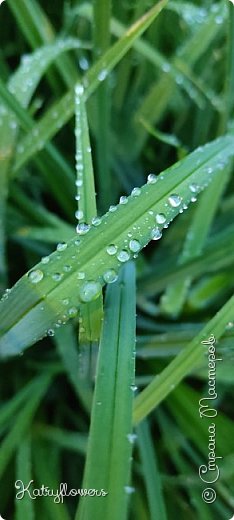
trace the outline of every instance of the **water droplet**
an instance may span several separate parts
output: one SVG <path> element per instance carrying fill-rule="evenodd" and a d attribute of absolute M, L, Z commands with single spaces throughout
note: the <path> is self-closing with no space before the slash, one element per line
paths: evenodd
<path fill-rule="evenodd" d="M 97 226 L 101 224 L 101 218 L 97 217 L 94 217 L 92 220 L 92 225 Z"/>
<path fill-rule="evenodd" d="M 135 488 L 130 486 L 124 486 L 124 489 L 127 494 L 133 494 L 135 492 Z"/>
<path fill-rule="evenodd" d="M 150 184 L 155 184 L 157 181 L 157 176 L 154 174 L 149 174 L 147 178 L 147 183 Z"/>
<path fill-rule="evenodd" d="M 128 201 L 128 197 L 126 196 L 121 196 L 119 202 L 121 204 L 126 204 Z"/>
<path fill-rule="evenodd" d="M 72 266 L 70 265 L 64 265 L 63 269 L 65 273 L 66 272 L 70 272 L 72 268 Z"/>
<path fill-rule="evenodd" d="M 136 385 L 131 385 L 130 388 L 133 392 L 136 392 L 138 388 Z"/>
<path fill-rule="evenodd" d="M 117 255 L 118 260 L 123 263 L 129 260 L 130 258 L 130 254 L 125 250 L 121 250 Z"/>
<path fill-rule="evenodd" d="M 196 193 L 198 191 L 199 187 L 199 186 L 193 183 L 189 185 L 189 188 L 192 193 Z"/>
<path fill-rule="evenodd" d="M 49 337 L 50 335 L 51 337 L 54 336 L 55 333 L 53 329 L 48 329 L 47 333 Z"/>
<path fill-rule="evenodd" d="M 117 273 L 112 269 L 107 270 L 104 274 L 103 277 L 103 278 L 106 283 L 112 283 L 116 281 L 118 277 Z"/>
<path fill-rule="evenodd" d="M 89 302 L 95 300 L 99 295 L 101 293 L 102 287 L 100 283 L 95 281 L 89 281 L 85 283 L 84 284 L 80 290 L 80 297 L 83 302 Z"/>
<path fill-rule="evenodd" d="M 140 251 L 141 247 L 140 242 L 138 240 L 134 239 L 133 239 L 131 240 L 130 240 L 129 244 L 129 248 L 132 252 L 136 253 Z"/>
<path fill-rule="evenodd" d="M 73 318 L 77 315 L 78 311 L 75 307 L 71 307 L 70 309 L 69 307 L 68 314 L 70 318 Z"/>
<path fill-rule="evenodd" d="M 154 228 L 151 233 L 151 236 L 152 240 L 158 240 L 162 237 L 162 233 L 159 228 Z"/>
<path fill-rule="evenodd" d="M 171 67 L 169 63 L 168 62 L 164 62 L 162 65 L 162 70 L 167 73 L 170 71 Z"/>
<path fill-rule="evenodd" d="M 57 246 L 57 251 L 63 251 L 67 248 L 67 244 L 65 243 L 59 243 Z"/>
<path fill-rule="evenodd" d="M 68 298 L 64 298 L 62 301 L 63 306 L 64 305 L 68 305 L 69 303 L 69 299 Z"/>
<path fill-rule="evenodd" d="M 28 275 L 28 277 L 31 283 L 36 284 L 40 282 L 43 279 L 44 275 L 42 271 L 38 269 L 31 271 Z"/>
<path fill-rule="evenodd" d="M 117 246 L 113 244 L 110 244 L 109 247 L 108 245 L 106 250 L 109 255 L 115 255 L 117 251 Z"/>
<path fill-rule="evenodd" d="M 117 208 L 117 206 L 112 205 L 109 207 L 109 211 L 111 212 L 115 212 Z"/>
<path fill-rule="evenodd" d="M 178 207 L 181 203 L 182 200 L 180 196 L 176 194 L 173 194 L 169 196 L 168 201 L 170 205 L 174 208 Z"/>
<path fill-rule="evenodd" d="M 89 231 L 90 227 L 88 224 L 84 223 L 80 223 L 76 226 L 76 230 L 79 235 L 83 235 L 87 233 Z"/>
<path fill-rule="evenodd" d="M 83 184 L 83 180 L 81 179 L 77 179 L 75 183 L 77 187 L 81 187 Z"/>
<path fill-rule="evenodd" d="M 59 280 L 60 282 L 63 276 L 61 273 L 54 273 L 52 276 L 52 278 L 53 280 L 58 282 Z"/>
<path fill-rule="evenodd" d="M 80 279 L 80 280 L 85 278 L 85 273 L 83 272 L 78 272 L 77 274 L 77 278 Z"/>
<path fill-rule="evenodd" d="M 137 438 L 137 435 L 133 433 L 131 433 L 127 435 L 127 438 L 130 443 L 133 444 Z"/>
<path fill-rule="evenodd" d="M 103 71 L 102 69 L 98 75 L 98 80 L 100 81 L 104 81 L 106 78 L 108 73 L 107 69 L 103 69 Z"/>
<path fill-rule="evenodd" d="M 134 187 L 131 193 L 131 195 L 135 197 L 140 195 L 141 193 L 141 189 L 139 187 L 135 187 L 135 189 Z"/>
<path fill-rule="evenodd" d="M 77 210 L 75 213 L 76 220 L 77 219 L 79 220 L 83 218 L 84 214 L 82 210 Z"/>
<path fill-rule="evenodd" d="M 164 224 L 166 221 L 166 216 L 162 213 L 160 213 L 156 215 L 156 222 L 159 224 Z"/>
<path fill-rule="evenodd" d="M 44 256 L 46 257 L 42 257 L 41 261 L 43 264 L 47 264 L 50 260 L 49 256 Z"/>

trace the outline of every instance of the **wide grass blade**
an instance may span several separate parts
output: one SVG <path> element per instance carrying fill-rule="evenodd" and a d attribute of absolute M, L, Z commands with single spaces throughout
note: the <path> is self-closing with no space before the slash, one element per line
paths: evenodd
<path fill-rule="evenodd" d="M 134 189 L 130 197 L 121 199 L 118 207 L 109 211 L 98 226 L 93 225 L 90 229 L 85 226 L 80 229 L 80 237 L 76 237 L 67 244 L 58 244 L 57 249 L 50 257 L 44 260 L 18 282 L 12 291 L 6 294 L 0 304 L 1 319 L 0 334 L 0 353 L 2 357 L 18 353 L 41 337 L 47 331 L 54 335 L 54 328 L 77 315 L 77 307 L 82 303 L 95 300 L 101 292 L 101 286 L 115 279 L 121 264 L 133 257 L 152 239 L 158 240 L 162 234 L 162 230 L 191 202 L 196 188 L 196 196 L 218 174 L 222 166 L 234 152 L 232 136 L 226 136 L 202 147 L 157 177 L 151 174 L 145 187 Z"/>
<path fill-rule="evenodd" d="M 17 453 L 16 464 L 16 484 L 18 480 L 22 482 L 27 485 L 32 479 L 32 472 L 31 449 L 31 439 L 29 433 L 22 441 Z M 23 499 L 24 500 L 15 499 L 15 507 L 16 511 L 15 520 L 25 520 L 26 517 L 29 520 L 35 520 L 34 501 L 26 494 Z M 16 492 L 17 494 L 17 487 Z"/>
<path fill-rule="evenodd" d="M 132 413 L 134 376 L 135 324 L 135 276 L 134 265 L 131 263 L 122 270 L 118 283 L 108 288 L 105 305 L 105 315 L 99 353 L 95 391 L 91 419 L 91 423 L 84 478 L 82 486 L 85 489 L 92 489 L 103 490 L 109 494 L 105 496 L 94 497 L 82 497 L 75 520 L 81 520 L 110 518 L 117 520 L 127 518 L 128 495 L 131 489 L 129 484 L 130 472 L 130 461 L 133 440 L 132 427 Z"/>

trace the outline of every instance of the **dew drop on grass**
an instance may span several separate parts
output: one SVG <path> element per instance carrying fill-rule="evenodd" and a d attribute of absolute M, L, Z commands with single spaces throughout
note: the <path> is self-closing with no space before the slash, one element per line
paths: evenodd
<path fill-rule="evenodd" d="M 98 80 L 100 81 L 104 81 L 106 78 L 108 73 L 107 69 L 103 69 L 103 71 L 102 69 L 98 75 Z"/>
<path fill-rule="evenodd" d="M 50 259 L 49 256 L 44 256 L 46 257 L 42 257 L 41 261 L 44 265 L 45 264 L 49 263 Z"/>
<path fill-rule="evenodd" d="M 152 240 L 158 240 L 162 237 L 162 233 L 159 228 L 154 228 L 151 233 L 151 236 Z"/>
<path fill-rule="evenodd" d="M 127 434 L 127 438 L 130 443 L 133 444 L 137 438 L 137 435 L 133 433 L 129 433 L 131 434 Z"/>
<path fill-rule="evenodd" d="M 71 318 L 77 317 L 75 316 L 78 314 L 78 310 L 74 307 L 71 307 L 72 308 L 69 308 L 68 312 L 68 316 Z"/>
<path fill-rule="evenodd" d="M 189 185 L 189 188 L 192 193 L 196 193 L 197 192 L 199 188 L 198 185 L 197 185 L 193 183 Z"/>
<path fill-rule="evenodd" d="M 47 334 L 49 336 L 53 337 L 55 333 L 53 329 L 48 329 Z"/>
<path fill-rule="evenodd" d="M 95 300 L 99 295 L 101 293 L 102 287 L 100 283 L 95 281 L 89 281 L 85 283 L 84 284 L 80 290 L 80 297 L 83 302 L 89 302 Z"/>
<path fill-rule="evenodd" d="M 141 247 L 140 242 L 138 240 L 134 239 L 133 239 L 131 240 L 130 240 L 129 244 L 129 248 L 132 252 L 136 253 L 140 251 Z"/>
<path fill-rule="evenodd" d="M 141 193 L 141 188 L 137 187 L 133 188 L 133 189 L 131 193 L 132 196 L 135 197 L 139 196 Z"/>
<path fill-rule="evenodd" d="M 78 272 L 77 274 L 77 278 L 80 280 L 85 278 L 85 273 L 83 272 Z"/>
<path fill-rule="evenodd" d="M 70 265 L 64 265 L 63 269 L 65 273 L 66 272 L 70 272 L 72 268 L 72 266 Z"/>
<path fill-rule="evenodd" d="M 92 225 L 97 226 L 101 224 L 101 218 L 97 217 L 94 217 L 92 220 Z"/>
<path fill-rule="evenodd" d="M 115 212 L 117 208 L 117 206 L 112 205 L 109 207 L 109 211 L 111 212 Z"/>
<path fill-rule="evenodd" d="M 124 486 L 124 491 L 127 492 L 125 493 L 129 495 L 134 493 L 135 492 L 135 488 L 130 486 Z"/>
<path fill-rule="evenodd" d="M 60 273 L 55 273 L 52 275 L 52 279 L 57 282 L 61 281 L 63 275 Z"/>
<path fill-rule="evenodd" d="M 128 200 L 128 197 L 126 196 L 121 196 L 119 202 L 121 204 L 127 204 Z"/>
<path fill-rule="evenodd" d="M 107 270 L 104 274 L 103 277 L 103 278 L 106 283 L 112 283 L 116 281 L 118 277 L 117 273 L 112 269 Z"/>
<path fill-rule="evenodd" d="M 28 275 L 28 277 L 31 283 L 36 284 L 40 282 L 43 279 L 44 275 L 42 271 L 38 269 L 31 271 Z"/>
<path fill-rule="evenodd" d="M 125 250 L 121 250 L 117 255 L 118 260 L 122 263 L 127 262 L 130 258 L 130 254 Z"/>
<path fill-rule="evenodd" d="M 157 181 L 157 176 L 154 174 L 149 174 L 147 178 L 147 183 L 150 184 L 155 184 Z"/>
<path fill-rule="evenodd" d="M 117 250 L 117 246 L 113 244 L 109 244 L 111 245 L 108 245 L 106 250 L 109 255 L 111 255 L 111 256 L 116 254 Z"/>
<path fill-rule="evenodd" d="M 138 388 L 136 385 L 131 385 L 130 388 L 133 392 L 136 392 Z"/>
<path fill-rule="evenodd" d="M 63 251 L 67 248 L 67 244 L 65 243 L 59 243 L 57 246 L 57 251 Z"/>
<path fill-rule="evenodd" d="M 84 235 L 89 231 L 90 227 L 91 226 L 85 223 L 80 223 L 76 226 L 76 230 L 79 235 Z"/>
<path fill-rule="evenodd" d="M 156 215 L 156 222 L 159 224 L 164 224 L 166 221 L 166 216 L 162 213 L 160 213 Z"/>
<path fill-rule="evenodd" d="M 182 200 L 180 196 L 176 194 L 171 194 L 168 199 L 168 201 L 171 206 L 171 207 L 175 208 L 179 206 L 180 205 Z"/>
<path fill-rule="evenodd" d="M 77 219 L 79 220 L 82 219 L 84 215 L 82 210 L 77 210 L 75 213 L 76 220 Z"/>

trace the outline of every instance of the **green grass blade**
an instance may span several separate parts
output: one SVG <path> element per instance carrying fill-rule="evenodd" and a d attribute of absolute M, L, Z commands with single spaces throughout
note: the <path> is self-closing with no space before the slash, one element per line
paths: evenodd
<path fill-rule="evenodd" d="M 20 446 L 17 453 L 16 463 L 17 467 L 16 472 L 16 484 L 18 480 L 22 482 L 27 485 L 32 479 L 32 472 L 31 449 L 31 439 L 28 434 L 21 442 Z M 25 520 L 26 517 L 29 520 L 35 520 L 34 501 L 26 494 L 23 500 L 15 499 L 15 507 L 16 511 L 15 520 Z M 16 486 L 16 494 L 18 488 Z"/>
<path fill-rule="evenodd" d="M 121 38 L 89 69 L 84 78 L 84 84 L 87 99 L 95 91 L 100 84 L 119 62 L 131 47 L 136 39 L 150 26 L 169 0 L 161 0 L 126 32 L 122 38 Z M 36 137 L 31 136 L 26 138 L 20 143 L 24 151 L 17 158 L 15 166 L 15 171 L 33 156 L 37 152 L 39 143 L 45 143 L 56 134 L 59 129 L 67 123 L 74 113 L 74 97 L 73 92 L 69 91 L 57 102 L 52 106 L 39 122 L 34 127 L 34 133 Z M 53 118 L 53 114 L 57 114 L 57 118 Z"/>
<path fill-rule="evenodd" d="M 183 378 L 190 374 L 195 365 L 199 363 L 202 359 L 204 354 L 204 346 L 201 341 L 207 340 L 212 334 L 218 340 L 224 332 L 228 322 L 233 321 L 234 309 L 234 295 L 209 322 L 187 347 L 163 370 L 159 376 L 157 375 L 153 381 L 138 395 L 135 402 L 134 417 L 134 422 L 138 423 L 152 411 L 157 405 L 163 401 Z"/>
<path fill-rule="evenodd" d="M 118 282 L 108 289 L 106 300 L 106 308 L 98 362 L 97 377 L 92 411 L 90 432 L 84 479 L 82 485 L 83 489 L 104 489 L 109 495 L 102 497 L 82 497 L 76 517 L 77 520 L 94 518 L 97 520 L 105 518 L 120 519 L 127 519 L 127 509 L 130 469 L 130 460 L 132 448 L 131 436 L 132 426 L 132 414 L 133 392 L 130 386 L 134 384 L 135 316 L 135 273 L 133 264 L 129 264 L 124 269 Z M 103 433 L 103 424 L 106 428 Z"/>
<path fill-rule="evenodd" d="M 121 264 L 131 258 L 153 238 L 159 239 L 164 227 L 184 209 L 190 202 L 193 195 L 191 188 L 195 182 L 198 194 L 220 171 L 220 164 L 226 161 L 233 153 L 233 136 L 226 136 L 204 146 L 161 174 L 158 179 L 150 176 L 148 184 L 134 192 L 121 202 L 115 211 L 110 211 L 103 217 L 100 225 L 91 227 L 87 233 L 87 228 L 81 230 L 80 238 L 76 237 L 67 244 L 59 244 L 57 250 L 49 258 L 46 264 L 42 261 L 28 274 L 21 278 L 12 291 L 6 294 L 0 304 L 1 319 L 0 334 L 0 352 L 2 357 L 18 353 L 41 337 L 49 328 L 52 335 L 57 322 L 64 322 L 77 314 L 77 308 L 81 303 L 95 300 L 101 292 L 101 286 L 115 278 Z M 64 308 L 64 301 L 68 298 L 68 306 Z M 163 212 L 163 223 L 160 221 Z M 33 328 L 27 325 L 34 323 Z M 114 243 L 114 248 L 108 249 Z"/>
<path fill-rule="evenodd" d="M 136 429 L 138 437 L 138 441 L 140 453 L 141 458 L 144 478 L 147 494 L 151 520 L 158 518 L 161 520 L 166 520 L 167 518 L 165 506 L 162 493 L 161 484 L 161 479 L 157 465 L 157 461 L 150 431 L 148 423 L 144 420 Z"/>

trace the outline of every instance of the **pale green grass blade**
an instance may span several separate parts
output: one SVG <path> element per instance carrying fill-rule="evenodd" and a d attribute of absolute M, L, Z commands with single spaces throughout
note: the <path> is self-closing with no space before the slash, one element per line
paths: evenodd
<path fill-rule="evenodd" d="M 77 520 L 94 518 L 97 520 L 105 518 L 120 519 L 127 519 L 127 512 L 130 470 L 130 460 L 132 449 L 132 415 L 133 391 L 131 387 L 134 383 L 134 369 L 135 329 L 136 325 L 135 318 L 135 274 L 134 265 L 131 263 L 122 270 L 119 281 L 107 290 L 105 306 L 105 315 L 99 355 L 95 391 L 91 419 L 91 423 L 84 478 L 82 487 L 86 489 L 104 489 L 108 494 L 103 497 L 88 497 L 82 498 L 76 516 Z"/>
<path fill-rule="evenodd" d="M 32 472 L 31 449 L 31 440 L 30 435 L 27 435 L 21 442 L 20 446 L 17 453 L 16 462 L 16 493 L 21 488 L 17 488 L 17 485 L 21 486 L 21 482 L 28 484 L 32 479 Z M 15 520 L 35 520 L 34 501 L 26 494 L 22 500 L 15 498 L 15 510 L 16 508 Z M 22 481 L 17 484 L 17 480 Z"/>
<path fill-rule="evenodd" d="M 96 198 L 94 178 L 88 123 L 85 102 L 84 89 L 82 85 L 78 84 L 75 90 L 75 104 L 76 126 L 75 135 L 76 133 L 76 166 L 77 178 L 76 182 L 77 188 L 78 210 L 77 214 L 79 225 L 83 223 L 90 224 L 93 222 L 96 226 L 101 220 L 97 217 Z M 97 300 L 86 305 L 82 305 L 80 309 L 80 316 L 79 339 L 80 348 L 85 348 L 89 345 L 92 349 L 92 342 L 97 342 L 100 337 L 101 326 L 103 314 L 102 301 L 102 295 Z"/>
<path fill-rule="evenodd" d="M 151 520 L 158 518 L 161 520 L 166 520 L 167 516 L 162 491 L 161 476 L 160 476 L 151 435 L 148 423 L 144 421 L 137 427 L 136 431 L 138 436 L 138 441 L 143 472 L 146 489 L 147 494 Z"/>
<path fill-rule="evenodd" d="M 34 415 L 40 403 L 46 392 L 51 381 L 51 375 L 46 375 L 42 384 L 41 385 L 28 400 L 24 407 L 18 414 L 15 418 L 14 423 L 9 433 L 5 437 L 1 444 L 0 451 L 0 477 L 3 474 L 6 467 L 18 446 L 20 441 L 24 438 L 26 432 L 32 421 Z"/>
<path fill-rule="evenodd" d="M 104 80 L 111 71 L 119 62 L 132 46 L 135 40 L 150 26 L 169 0 L 161 0 L 126 32 L 122 38 L 121 38 L 89 69 L 84 78 L 84 84 L 87 99 L 100 85 L 100 81 Z M 67 93 L 57 102 L 52 106 L 39 122 L 34 127 L 34 135 L 36 132 L 36 137 L 32 136 L 26 138 L 20 143 L 24 151 L 16 157 L 15 171 L 24 164 L 33 155 L 37 152 L 39 143 L 45 143 L 56 134 L 59 129 L 67 123 L 74 113 L 74 99 L 73 90 Z"/>
<path fill-rule="evenodd" d="M 214 178 L 211 184 L 201 197 L 197 206 L 194 217 L 188 229 L 188 230 L 181 254 L 177 262 L 181 265 L 200 255 L 203 249 L 221 199 L 230 177 L 231 172 L 230 165 L 223 170 L 222 180 L 218 177 Z M 161 302 L 161 306 L 162 312 L 176 317 L 181 311 L 187 295 L 187 294 L 191 281 L 189 278 L 182 281 L 175 282 L 175 284 L 169 286 L 163 296 Z"/>
<path fill-rule="evenodd" d="M 102 285 L 115 279 L 121 264 L 131 258 L 151 240 L 160 238 L 164 227 L 190 203 L 193 193 L 190 188 L 196 184 L 197 195 L 220 171 L 220 164 L 228 160 L 234 149 L 232 136 L 226 136 L 200 148 L 175 165 L 158 176 L 149 176 L 148 183 L 140 189 L 134 190 L 129 198 L 123 199 L 115 211 L 109 211 L 102 219 L 101 225 L 82 229 L 79 238 L 76 237 L 67 244 L 59 244 L 57 250 L 47 260 L 47 264 L 43 261 L 19 281 L 11 292 L 6 294 L 1 303 L 0 351 L 2 357 L 18 353 L 41 337 L 49 329 L 49 334 L 53 334 L 56 323 L 63 323 L 77 314 L 77 308 L 81 303 L 95 300 L 101 292 Z M 64 300 L 69 300 L 68 306 L 64 307 Z"/>
<path fill-rule="evenodd" d="M 164 400 L 181 380 L 190 374 L 195 365 L 199 363 L 202 359 L 204 354 L 204 346 L 201 341 L 207 340 L 212 334 L 218 340 L 223 334 L 228 323 L 233 320 L 234 312 L 234 295 L 209 322 L 187 347 L 158 375 L 155 378 L 138 396 L 135 401 L 134 422 L 138 423 L 145 417 L 160 403 Z"/>

